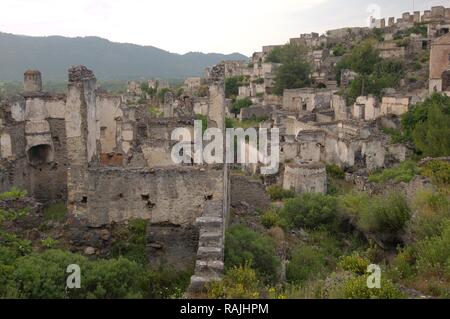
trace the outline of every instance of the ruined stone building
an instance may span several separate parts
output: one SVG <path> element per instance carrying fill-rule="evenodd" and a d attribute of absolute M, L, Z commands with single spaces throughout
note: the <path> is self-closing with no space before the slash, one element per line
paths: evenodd
<path fill-rule="evenodd" d="M 450 92 L 450 34 L 446 34 L 441 37 L 437 38 L 431 45 L 430 58 L 430 66 L 429 85 L 429 89 L 430 93 L 435 92 Z"/>
<path fill-rule="evenodd" d="M 386 28 L 396 30 L 404 30 L 413 27 L 415 24 L 422 23 L 426 25 L 428 29 L 428 37 L 435 38 L 443 35 L 449 32 L 450 28 L 450 8 L 446 8 L 443 6 L 435 6 L 430 9 L 432 10 L 427 10 L 422 13 L 419 10 L 412 13 L 407 12 L 403 13 L 401 18 L 389 17 L 386 24 L 386 18 L 380 19 L 372 18 L 370 28 L 380 28 L 384 29 Z"/>
<path fill-rule="evenodd" d="M 205 282 L 218 278 L 223 268 L 223 240 L 229 200 L 229 177 L 226 165 L 197 165 L 175 164 L 171 158 L 171 148 L 177 141 L 171 141 L 171 133 L 176 128 L 183 127 L 193 131 L 195 116 L 192 108 L 187 112 L 178 112 L 162 118 L 151 118 L 145 108 L 128 104 L 122 97 L 97 92 L 95 73 L 82 66 L 69 69 L 67 95 L 59 96 L 42 92 L 41 75 L 38 71 L 27 71 L 24 76 L 24 92 L 20 95 L 11 97 L 2 103 L 0 118 L 1 129 L 0 148 L 1 152 L 0 191 L 8 191 L 13 185 L 25 189 L 28 193 L 44 203 L 66 200 L 70 216 L 86 224 L 93 229 L 138 218 L 148 220 L 149 257 L 152 265 L 169 263 L 177 268 L 196 267 L 191 287 L 194 291 L 202 288 Z M 211 126 L 223 128 L 225 118 L 223 68 L 217 67 L 211 80 L 209 102 L 206 112 Z"/>

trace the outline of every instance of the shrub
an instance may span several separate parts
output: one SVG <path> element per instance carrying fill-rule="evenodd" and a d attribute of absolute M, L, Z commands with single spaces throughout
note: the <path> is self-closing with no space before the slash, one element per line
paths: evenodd
<path fill-rule="evenodd" d="M 415 257 L 413 248 L 410 246 L 401 249 L 395 258 L 392 265 L 392 271 L 397 278 L 406 279 L 410 278 L 414 275 L 416 270 L 414 266 L 415 262 Z"/>
<path fill-rule="evenodd" d="M 66 291 L 66 267 L 71 264 L 76 264 L 80 266 L 83 274 L 87 271 L 87 259 L 81 256 L 56 250 L 48 250 L 41 254 L 36 253 L 21 257 L 14 261 L 13 267 L 13 271 L 9 273 L 8 284 L 11 290 L 17 291 L 21 298 L 28 298 L 38 299 L 45 298 L 58 299 L 62 299 L 70 297 L 70 292 L 74 293 L 83 294 L 78 290 L 74 290 Z M 85 284 L 83 281 L 84 275 L 82 278 L 82 288 Z"/>
<path fill-rule="evenodd" d="M 148 261 L 146 251 L 146 233 L 147 221 L 142 219 L 136 219 L 130 220 L 127 227 L 116 234 L 117 240 L 112 244 L 111 255 L 116 258 L 120 256 L 125 257 L 130 260 L 141 264 L 146 265 Z"/>
<path fill-rule="evenodd" d="M 43 216 L 45 221 L 63 221 L 67 213 L 67 208 L 65 203 L 63 202 L 57 202 L 45 208 L 43 212 Z"/>
<path fill-rule="evenodd" d="M 327 165 L 326 167 L 327 175 L 333 178 L 340 179 L 344 179 L 345 177 L 345 173 L 339 166 L 335 165 Z"/>
<path fill-rule="evenodd" d="M 0 264 L 10 264 L 14 262 L 14 260 L 20 257 L 31 253 L 32 249 L 32 245 L 31 241 L 25 240 L 22 239 L 13 234 L 8 233 L 0 230 Z"/>
<path fill-rule="evenodd" d="M 272 201 L 278 201 L 290 198 L 294 198 L 296 195 L 294 191 L 292 190 L 284 190 L 281 186 L 275 185 L 268 187 L 268 192 L 270 197 Z"/>
<path fill-rule="evenodd" d="M 406 199 L 402 194 L 394 193 L 386 197 L 381 197 L 373 198 L 363 209 L 360 214 L 358 222 L 359 227 L 364 231 L 372 233 L 390 234 L 394 234 L 402 230 L 407 222 L 410 218 L 410 211 Z"/>
<path fill-rule="evenodd" d="M 58 241 L 50 237 L 42 240 L 41 239 L 41 244 L 44 248 L 48 249 L 52 249 L 55 248 L 58 243 Z"/>
<path fill-rule="evenodd" d="M 328 195 L 306 193 L 296 198 L 287 200 L 285 205 L 281 212 L 282 217 L 290 228 L 297 228 L 320 229 L 322 228 L 333 229 L 337 226 L 338 219 L 336 213 L 337 203 L 336 198 Z"/>
<path fill-rule="evenodd" d="M 367 271 L 368 266 L 370 265 L 370 261 L 366 258 L 363 257 L 356 253 L 353 254 L 353 255 L 341 257 L 338 263 L 338 267 L 341 269 L 345 271 L 349 271 L 356 274 L 361 275 L 365 274 Z"/>
<path fill-rule="evenodd" d="M 450 198 L 444 194 L 427 190 L 422 190 L 417 193 L 413 205 L 415 213 L 414 219 L 411 220 L 409 227 L 410 232 L 416 240 L 421 240 L 427 238 L 432 237 L 441 233 L 446 220 L 450 220 Z"/>
<path fill-rule="evenodd" d="M 230 98 L 235 97 L 239 94 L 239 87 L 243 85 L 245 78 L 242 76 L 234 76 L 236 77 L 231 77 L 226 79 L 225 82 L 225 92 L 226 98 Z"/>
<path fill-rule="evenodd" d="M 271 227 L 279 226 L 280 224 L 280 218 L 278 212 L 277 212 L 273 210 L 270 210 L 266 212 L 261 216 L 261 221 L 262 225 L 268 229 L 273 228 Z"/>
<path fill-rule="evenodd" d="M 406 199 L 403 195 L 397 193 L 393 193 L 387 196 L 370 197 L 366 194 L 362 193 L 350 194 L 341 197 L 339 201 L 339 212 L 345 217 L 349 218 L 351 223 L 356 226 L 360 230 L 367 233 L 378 234 L 395 235 L 402 230 L 410 218 L 410 211 Z"/>
<path fill-rule="evenodd" d="M 410 110 L 402 116 L 402 127 L 405 132 L 414 142 L 418 151 L 427 156 L 437 157 L 450 155 L 450 97 L 442 94 L 435 93 L 424 101 L 416 105 Z"/>
<path fill-rule="evenodd" d="M 397 183 L 403 182 L 408 183 L 418 174 L 418 170 L 416 164 L 412 161 L 406 161 L 393 168 L 387 169 L 380 172 L 369 175 L 369 181 L 377 183 L 383 183 L 391 180 Z"/>
<path fill-rule="evenodd" d="M 0 194 L 0 201 L 7 200 L 16 200 L 24 197 L 27 196 L 27 192 L 26 190 L 22 190 L 14 186 L 15 187 L 12 187 L 10 191 Z"/>
<path fill-rule="evenodd" d="M 231 112 L 235 114 L 240 114 L 241 109 L 250 107 L 253 103 L 250 98 L 243 98 L 245 99 L 240 99 L 233 103 L 232 107 Z"/>
<path fill-rule="evenodd" d="M 369 194 L 362 192 L 357 192 L 355 193 L 350 193 L 339 197 L 338 207 L 340 212 L 345 216 L 353 220 L 358 218 L 361 212 L 370 200 Z"/>
<path fill-rule="evenodd" d="M 148 287 L 146 289 L 145 297 L 152 299 L 167 299 L 172 298 L 181 299 L 184 293 L 187 289 L 190 283 L 190 279 L 193 271 L 178 271 L 169 267 L 162 267 L 158 269 L 151 269 L 147 271 L 146 278 L 146 282 L 148 283 Z"/>
<path fill-rule="evenodd" d="M 260 234 L 242 225 L 236 225 L 229 228 L 226 235 L 225 256 L 225 265 L 226 269 L 230 269 L 234 267 L 247 265 L 254 269 L 263 282 L 269 282 L 276 279 L 279 271 L 280 262 L 276 255 L 276 248 L 273 239 L 268 236 Z"/>
<path fill-rule="evenodd" d="M 212 299 L 256 299 L 260 297 L 260 284 L 256 272 L 247 265 L 242 265 L 244 266 L 233 267 L 226 271 L 225 277 L 221 281 L 213 282 L 207 285 L 208 297 Z"/>
<path fill-rule="evenodd" d="M 450 271 L 449 267 L 450 263 L 450 221 L 447 221 L 443 229 L 442 234 L 426 239 L 417 243 L 417 267 L 419 272 L 441 275 L 446 274 L 450 279 Z"/>
<path fill-rule="evenodd" d="M 353 277 L 346 280 L 339 286 L 330 292 L 330 297 L 338 299 L 398 299 L 405 298 L 403 294 L 390 280 L 384 279 L 382 276 L 381 283 L 381 288 L 379 289 L 376 288 L 372 289 L 368 288 L 367 281 L 367 276 L 356 276 L 358 277 Z"/>
<path fill-rule="evenodd" d="M 286 273 L 286 278 L 289 283 L 300 284 L 305 282 L 309 280 L 316 279 L 325 272 L 326 268 L 326 256 L 323 251 L 319 248 L 312 246 L 299 246 L 294 249 L 292 256 L 287 266 Z"/>
<path fill-rule="evenodd" d="M 431 181 L 441 189 L 447 193 L 449 192 L 450 180 L 450 163 L 445 161 L 439 161 L 435 160 L 431 161 L 424 165 L 420 172 L 423 175 L 429 177 Z"/>

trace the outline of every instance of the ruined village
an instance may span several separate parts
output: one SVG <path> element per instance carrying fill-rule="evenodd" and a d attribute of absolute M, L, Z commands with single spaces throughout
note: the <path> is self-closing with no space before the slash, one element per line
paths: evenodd
<path fill-rule="evenodd" d="M 225 61 L 207 68 L 202 77 L 188 77 L 176 88 L 164 79 L 136 79 L 128 82 L 125 93 L 109 92 L 97 84 L 95 71 L 81 65 L 68 67 L 66 94 L 44 92 L 45 74 L 37 70 L 25 70 L 22 93 L 5 95 L 0 101 L 0 193 L 1 225 L 0 243 L 6 247 L 26 247 L 14 256 L 37 265 L 40 254 L 50 254 L 46 260 L 57 260 L 56 250 L 67 252 L 84 264 L 102 260 L 116 260 L 122 280 L 132 296 L 155 298 L 199 297 L 220 298 L 450 298 L 449 247 L 449 134 L 450 50 L 450 8 L 438 6 L 424 12 L 405 13 L 400 17 L 372 18 L 370 27 L 354 27 L 300 35 L 286 40 L 287 44 L 266 45 L 246 61 Z M 280 166 L 277 174 L 261 174 L 261 164 L 245 163 L 218 164 L 174 163 L 171 156 L 172 147 L 178 142 L 170 137 L 176 128 L 194 129 L 194 121 L 201 121 L 204 128 L 279 129 Z M 406 135 L 405 118 L 420 106 L 424 109 L 436 101 L 444 105 L 444 127 L 439 127 L 441 148 L 433 153 L 427 147 L 427 133 Z M 47 297 L 14 283 L 20 279 L 19 268 L 0 270 L 0 275 L 11 285 L 0 291 L 2 297 Z M 364 283 L 368 264 L 379 264 L 385 274 L 382 289 L 353 291 L 347 283 Z M 74 297 L 123 298 L 129 296 L 110 287 L 103 294 L 91 277 L 93 287 L 63 294 Z M 290 62 L 301 54 L 299 74 L 308 73 L 301 80 L 288 84 Z M 142 267 L 152 269 L 146 279 L 135 278 Z M 426 210 L 436 227 L 421 225 Z M 430 252 L 433 243 L 437 252 L 434 260 L 420 255 Z M 144 291 L 133 286 L 136 281 L 146 282 Z M 234 282 L 244 277 L 247 284 Z"/>

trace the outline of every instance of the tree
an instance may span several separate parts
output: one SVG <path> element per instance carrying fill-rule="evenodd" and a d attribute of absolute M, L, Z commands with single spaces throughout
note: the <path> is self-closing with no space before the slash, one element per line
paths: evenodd
<path fill-rule="evenodd" d="M 292 44 L 287 44 L 282 47 L 274 48 L 269 54 L 266 59 L 267 62 L 278 63 L 282 64 L 278 69 L 276 73 L 274 88 L 274 93 L 278 95 L 282 95 L 285 89 L 302 88 L 311 85 L 310 73 L 311 75 L 311 66 L 307 58 L 307 50 L 304 46 Z"/>
<path fill-rule="evenodd" d="M 243 85 L 245 78 L 242 76 L 234 76 L 236 77 L 231 77 L 225 80 L 225 92 L 226 98 L 231 98 L 236 97 L 239 93 L 239 87 Z"/>
<path fill-rule="evenodd" d="M 375 47 L 376 41 L 372 39 L 369 39 L 362 42 L 351 50 L 349 53 L 345 55 L 341 61 L 336 65 L 337 76 L 340 78 L 340 71 L 344 69 L 350 69 L 360 74 L 366 75 L 371 74 L 374 72 L 376 64 L 382 61 L 382 59 L 379 55 L 379 51 Z"/>
<path fill-rule="evenodd" d="M 245 99 L 240 99 L 233 103 L 232 107 L 231 112 L 235 114 L 240 114 L 241 109 L 244 108 L 250 107 L 253 103 L 252 103 L 251 99 L 247 98 L 243 98 Z"/>
<path fill-rule="evenodd" d="M 402 117 L 402 125 L 405 135 L 412 139 L 418 151 L 427 156 L 437 157 L 450 155 L 450 97 L 436 93 L 423 102 L 418 104 Z"/>

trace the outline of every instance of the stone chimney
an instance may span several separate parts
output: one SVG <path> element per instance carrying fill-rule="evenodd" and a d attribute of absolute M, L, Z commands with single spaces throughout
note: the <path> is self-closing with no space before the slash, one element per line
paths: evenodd
<path fill-rule="evenodd" d="M 42 92 L 42 81 L 41 72 L 37 70 L 27 70 L 24 74 L 24 92 L 27 93 L 31 93 Z"/>

